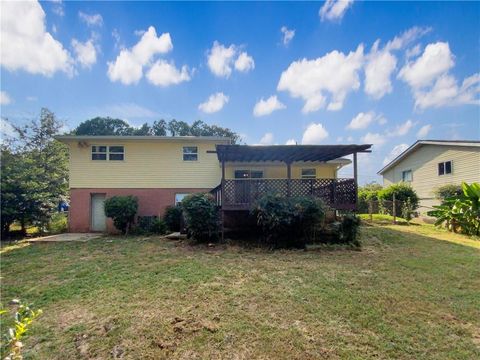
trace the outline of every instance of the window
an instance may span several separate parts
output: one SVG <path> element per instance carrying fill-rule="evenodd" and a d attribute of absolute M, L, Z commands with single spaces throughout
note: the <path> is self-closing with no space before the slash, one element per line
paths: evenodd
<path fill-rule="evenodd" d="M 184 198 L 188 195 L 190 194 L 187 193 L 178 193 L 180 194 L 175 194 L 175 205 L 179 205 Z"/>
<path fill-rule="evenodd" d="M 444 162 L 438 163 L 438 174 L 439 176 L 452 173 L 452 161 L 448 161 Z"/>
<path fill-rule="evenodd" d="M 198 149 L 199 148 L 191 146 L 193 147 L 183 147 L 183 160 L 186 161 L 197 161 L 198 159 Z"/>
<path fill-rule="evenodd" d="M 96 145 L 91 147 L 92 151 L 92 160 L 107 160 L 107 158 L 112 161 L 119 160 L 124 160 L 124 146 L 110 146 Z"/>
<path fill-rule="evenodd" d="M 234 176 L 235 174 L 235 179 L 254 178 L 263 178 L 263 171 L 261 170 L 235 170 Z"/>
<path fill-rule="evenodd" d="M 316 177 L 316 169 L 314 168 L 310 169 L 302 169 L 301 172 L 301 178 L 304 179 L 315 179 Z"/>
<path fill-rule="evenodd" d="M 122 146 L 109 146 L 109 160 L 124 160 L 124 147 Z"/>
<path fill-rule="evenodd" d="M 402 181 L 405 182 L 411 182 L 412 180 L 412 170 L 404 170 L 406 171 L 402 171 Z"/>
<path fill-rule="evenodd" d="M 106 160 L 107 158 L 107 146 L 92 146 L 92 160 Z"/>

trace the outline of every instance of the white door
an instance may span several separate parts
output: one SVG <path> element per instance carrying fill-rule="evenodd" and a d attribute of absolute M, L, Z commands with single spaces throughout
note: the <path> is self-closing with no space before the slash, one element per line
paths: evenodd
<path fill-rule="evenodd" d="M 105 194 L 92 194 L 91 199 L 91 227 L 92 231 L 96 231 L 103 232 L 106 230 L 106 218 L 105 214 L 104 209 Z"/>

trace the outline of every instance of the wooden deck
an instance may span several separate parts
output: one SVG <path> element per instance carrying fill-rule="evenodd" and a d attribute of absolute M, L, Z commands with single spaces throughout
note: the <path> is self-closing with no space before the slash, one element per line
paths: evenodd
<path fill-rule="evenodd" d="M 339 179 L 232 179 L 225 179 L 222 184 L 211 190 L 211 192 L 215 197 L 217 204 L 224 210 L 250 210 L 253 206 L 256 200 L 263 195 L 269 193 L 280 194 L 286 196 L 311 196 L 320 199 L 328 206 L 333 209 L 340 210 L 355 210 L 356 202 L 356 187 L 354 179 L 344 179 Z"/>

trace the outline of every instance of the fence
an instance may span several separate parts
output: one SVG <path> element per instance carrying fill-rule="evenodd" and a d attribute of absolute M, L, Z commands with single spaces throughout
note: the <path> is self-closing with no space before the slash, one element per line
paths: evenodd
<path fill-rule="evenodd" d="M 392 216 L 392 222 L 395 223 L 397 222 L 397 218 L 402 218 L 408 221 L 410 221 L 412 217 L 417 216 L 410 202 L 393 199 L 394 200 L 371 200 L 363 201 L 359 202 L 358 210 L 359 213 L 368 214 L 371 222 L 374 214 L 387 215 Z"/>

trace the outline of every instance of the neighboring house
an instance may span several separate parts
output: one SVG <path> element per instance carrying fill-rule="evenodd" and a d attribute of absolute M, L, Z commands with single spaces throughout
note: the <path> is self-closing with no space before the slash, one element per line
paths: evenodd
<path fill-rule="evenodd" d="M 212 192 L 223 211 L 248 211 L 259 196 L 270 191 L 294 196 L 303 195 L 321 198 L 334 209 L 354 209 L 356 202 L 356 179 L 337 179 L 337 171 L 351 161 L 341 157 L 359 152 L 368 152 L 371 145 L 296 145 L 264 146 L 230 145 L 230 139 L 219 137 L 169 137 L 147 136 L 58 136 L 58 140 L 68 145 L 70 152 L 70 197 L 69 228 L 70 232 L 113 231 L 113 223 L 105 218 L 103 206 L 105 198 L 117 195 L 135 195 L 139 201 L 138 216 L 161 216 L 167 206 L 175 205 L 188 194 L 196 192 Z"/>
<path fill-rule="evenodd" d="M 468 183 L 475 182 L 480 182 L 480 141 L 455 141 L 433 140 L 419 140 L 381 169 L 378 173 L 383 176 L 383 182 L 384 186 L 400 182 L 410 183 L 420 198 L 420 212 L 424 213 L 431 209 L 433 205 L 439 204 L 439 200 L 435 198 L 434 191 L 439 187 L 446 184 L 459 184 L 463 181 Z"/>

